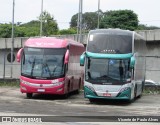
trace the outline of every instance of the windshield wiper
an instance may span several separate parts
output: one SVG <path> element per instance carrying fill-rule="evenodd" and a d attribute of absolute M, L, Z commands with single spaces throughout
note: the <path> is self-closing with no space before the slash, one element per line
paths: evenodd
<path fill-rule="evenodd" d="M 48 70 L 49 75 L 51 78 L 51 72 L 47 63 L 45 64 Z"/>
<path fill-rule="evenodd" d="M 50 78 L 52 76 L 51 73 L 51 72 L 47 63 L 44 63 L 42 66 L 42 70 L 41 75 L 43 78 L 43 74 L 45 72 L 43 70 L 45 70 L 46 67 L 49 74 Z"/>
<path fill-rule="evenodd" d="M 33 71 L 35 64 L 35 57 L 32 64 L 31 75 L 33 78 Z"/>
<path fill-rule="evenodd" d="M 53 75 L 52 75 L 53 77 L 58 66 L 55 66 L 53 71 Z"/>

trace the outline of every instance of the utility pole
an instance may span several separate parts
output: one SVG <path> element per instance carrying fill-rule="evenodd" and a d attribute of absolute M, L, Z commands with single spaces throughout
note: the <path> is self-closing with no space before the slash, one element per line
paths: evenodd
<path fill-rule="evenodd" d="M 79 0 L 79 7 L 78 5 L 79 9 L 78 7 L 78 13 L 77 26 L 77 41 L 79 41 L 79 34 L 80 22 L 80 4 L 81 6 L 80 1 L 82 0 Z"/>
<path fill-rule="evenodd" d="M 13 0 L 13 4 L 12 17 L 12 34 L 11 38 L 12 36 L 12 40 L 11 53 L 11 77 L 12 79 L 13 69 L 13 62 L 14 48 L 14 12 L 15 0 Z"/>
<path fill-rule="evenodd" d="M 83 0 L 80 0 L 80 32 L 79 30 L 80 34 L 80 37 L 79 42 L 82 42 L 82 16 L 83 4 Z"/>
<path fill-rule="evenodd" d="M 98 0 L 98 21 L 97 28 L 99 29 L 100 17 L 100 0 Z"/>
<path fill-rule="evenodd" d="M 41 14 L 40 19 L 41 17 L 40 22 L 40 36 L 42 36 L 42 35 L 43 29 L 42 31 L 43 25 L 43 18 L 42 20 L 43 16 L 42 13 L 43 15 L 43 0 L 41 0 Z"/>

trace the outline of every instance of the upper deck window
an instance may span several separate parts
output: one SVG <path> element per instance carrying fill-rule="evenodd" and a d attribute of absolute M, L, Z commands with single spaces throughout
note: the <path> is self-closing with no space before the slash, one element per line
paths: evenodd
<path fill-rule="evenodd" d="M 95 53 L 102 53 L 117 54 L 132 53 L 132 36 L 124 34 L 111 34 L 103 33 L 105 34 L 101 33 L 93 33 L 95 34 L 90 34 L 89 37 L 87 49 L 87 51 Z"/>

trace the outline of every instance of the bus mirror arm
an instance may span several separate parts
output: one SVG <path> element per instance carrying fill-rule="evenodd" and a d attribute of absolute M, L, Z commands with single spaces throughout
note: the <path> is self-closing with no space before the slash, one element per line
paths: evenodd
<path fill-rule="evenodd" d="M 17 53 L 16 58 L 18 63 L 19 61 L 20 63 L 21 57 L 21 55 L 23 51 L 23 48 L 21 48 Z"/>
<path fill-rule="evenodd" d="M 80 57 L 80 66 L 84 66 L 85 60 L 85 53 L 83 53 Z"/>
<path fill-rule="evenodd" d="M 135 62 L 135 57 L 133 55 L 130 60 L 130 68 L 134 68 Z"/>

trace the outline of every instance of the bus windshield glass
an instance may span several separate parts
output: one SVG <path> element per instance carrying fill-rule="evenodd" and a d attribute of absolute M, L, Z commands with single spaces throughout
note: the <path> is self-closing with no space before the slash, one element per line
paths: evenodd
<path fill-rule="evenodd" d="M 101 33 L 93 33 L 95 34 L 90 34 L 89 37 L 88 42 L 87 51 L 95 53 L 109 53 L 113 54 L 111 53 L 117 54 L 132 53 L 132 37 L 131 35 L 121 34 L 111 34 L 103 33 L 105 34 Z"/>
<path fill-rule="evenodd" d="M 129 64 L 130 64 L 130 60 L 128 59 L 97 59 L 89 58 L 87 59 L 86 72 L 86 81 L 90 82 L 94 84 L 106 84 L 112 85 L 117 84 L 115 85 L 124 84 L 131 81 L 131 72 Z"/>
<path fill-rule="evenodd" d="M 22 58 L 22 62 L 21 74 L 28 77 L 38 79 L 51 79 L 63 76 L 64 74 L 64 57 L 66 50 L 67 49 L 62 48 L 58 49 L 48 48 L 31 48 L 27 47 L 29 48 L 24 48 L 24 52 Z"/>

